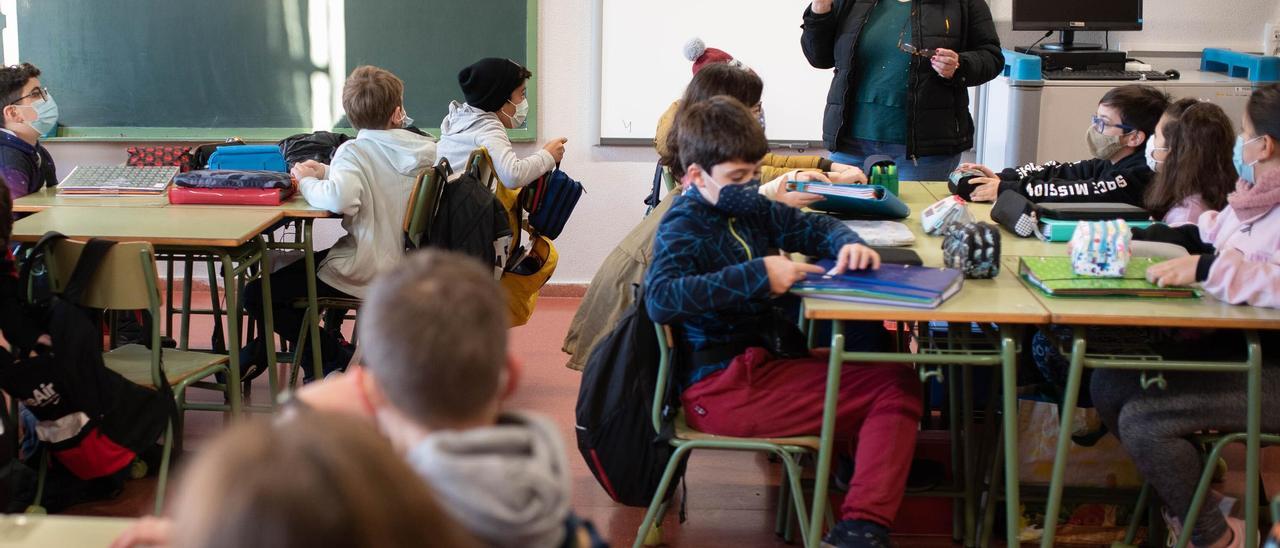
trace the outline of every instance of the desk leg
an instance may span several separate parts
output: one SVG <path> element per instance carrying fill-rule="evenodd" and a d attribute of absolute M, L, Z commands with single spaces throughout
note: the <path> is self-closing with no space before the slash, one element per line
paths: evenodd
<path fill-rule="evenodd" d="M 209 250 L 218 256 L 222 264 L 223 269 L 222 273 L 228 313 L 226 315 L 228 327 L 227 332 L 227 340 L 229 360 L 229 369 L 227 377 L 227 393 L 233 421 L 240 419 L 242 389 L 240 375 L 239 351 L 241 346 L 239 325 L 240 317 L 240 307 L 238 289 L 235 279 L 235 271 L 232 259 L 226 250 Z"/>
<path fill-rule="evenodd" d="M 1006 542 L 1010 547 L 1018 544 L 1021 510 L 1019 498 L 1019 472 L 1017 403 L 1017 366 L 1016 341 L 1012 326 L 1001 326 L 1001 360 L 1003 407 L 1002 415 L 1004 436 L 1006 523 Z"/>
<path fill-rule="evenodd" d="M 273 406 L 277 403 L 279 395 L 277 361 L 274 332 L 273 303 L 271 294 L 270 277 L 272 266 L 267 241 L 259 235 L 258 240 L 261 257 L 259 265 L 259 280 L 262 296 L 263 332 L 267 334 L 263 339 L 266 359 L 265 372 L 268 376 L 270 399 L 269 406 Z M 228 307 L 228 316 L 238 315 L 239 311 Z M 238 348 L 232 345 L 232 351 L 238 354 Z M 240 331 L 236 328 L 237 337 Z M 250 334 L 250 340 L 254 335 Z"/>
<path fill-rule="evenodd" d="M 824 409 L 832 412 L 824 413 L 820 435 L 820 445 L 817 459 L 814 486 L 814 500 L 810 517 L 809 532 L 806 538 L 807 548 L 818 548 L 822 537 L 826 506 L 827 502 L 834 434 L 836 401 L 838 397 L 839 377 L 842 371 L 844 346 L 843 321 L 832 321 L 832 339 L 828 367 L 828 377 L 824 399 Z"/>
<path fill-rule="evenodd" d="M 304 258 L 307 275 L 306 276 L 308 307 L 309 312 L 307 317 L 311 350 L 313 373 L 313 380 L 319 380 L 323 378 L 323 366 L 319 324 L 320 320 L 316 283 L 317 270 L 315 262 L 312 232 L 312 218 L 303 220 L 303 236 Z M 300 359 L 303 349 L 295 348 L 294 357 L 295 361 Z"/>
<path fill-rule="evenodd" d="M 1248 348 L 1248 368 L 1247 403 L 1248 407 L 1247 422 L 1246 487 L 1245 497 L 1246 535 L 1245 544 L 1246 548 L 1255 548 L 1257 543 L 1259 497 L 1260 449 L 1262 396 L 1261 391 L 1261 351 L 1259 338 L 1256 331 L 1251 330 L 1246 333 Z"/>
<path fill-rule="evenodd" d="M 1045 514 L 1045 525 L 1041 544 L 1042 548 L 1052 548 L 1057 524 L 1057 517 L 1060 512 L 1065 479 L 1065 471 L 1070 445 L 1072 441 L 1070 436 L 1084 368 L 1084 357 L 1086 345 L 1084 327 L 1076 326 L 1074 330 L 1069 372 L 1067 385 L 1065 389 L 1055 457 Z"/>

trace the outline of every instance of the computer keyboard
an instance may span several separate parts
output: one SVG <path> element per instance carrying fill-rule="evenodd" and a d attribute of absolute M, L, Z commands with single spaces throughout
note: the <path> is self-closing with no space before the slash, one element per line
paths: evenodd
<path fill-rule="evenodd" d="M 1043 71 L 1042 76 L 1044 80 L 1110 80 L 1133 81 L 1143 80 L 1152 81 L 1163 81 L 1168 80 L 1169 76 L 1161 72 L 1153 71 L 1122 71 L 1100 70 L 1054 70 L 1052 71 Z"/>
<path fill-rule="evenodd" d="M 124 166 L 77 166 L 58 186 L 58 193 L 85 194 L 157 194 L 163 192 L 180 169 L 175 166 L 146 167 Z"/>

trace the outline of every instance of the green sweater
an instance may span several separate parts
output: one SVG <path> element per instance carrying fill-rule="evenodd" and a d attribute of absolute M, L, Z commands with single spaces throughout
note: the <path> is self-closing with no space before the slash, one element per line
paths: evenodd
<path fill-rule="evenodd" d="M 898 48 L 899 38 L 910 44 L 911 32 L 909 24 L 912 3 L 895 0 L 880 0 L 871 12 L 858 40 L 855 50 L 853 87 L 855 91 L 850 123 L 852 136 L 857 139 L 900 144 L 906 143 L 908 73 L 910 68 L 910 56 Z"/>

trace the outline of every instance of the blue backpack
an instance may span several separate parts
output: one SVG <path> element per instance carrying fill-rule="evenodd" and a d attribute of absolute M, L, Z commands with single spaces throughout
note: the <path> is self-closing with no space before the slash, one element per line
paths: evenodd
<path fill-rule="evenodd" d="M 529 212 L 529 221 L 536 233 L 553 240 L 559 236 L 572 213 L 579 199 L 584 192 L 583 185 L 557 168 L 542 176 L 523 190 L 520 197 L 523 208 Z"/>

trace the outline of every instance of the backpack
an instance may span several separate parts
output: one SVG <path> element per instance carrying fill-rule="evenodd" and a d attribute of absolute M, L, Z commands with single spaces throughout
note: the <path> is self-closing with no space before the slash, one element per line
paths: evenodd
<path fill-rule="evenodd" d="M 475 257 L 498 272 L 506 265 L 506 259 L 499 254 L 500 248 L 506 248 L 496 243 L 501 239 L 512 236 L 506 210 L 491 190 L 487 187 L 471 171 L 466 171 L 444 185 L 435 217 L 432 221 L 428 246 L 453 250 Z M 449 169 L 446 163 L 433 169 Z"/>
<path fill-rule="evenodd" d="M 307 160 L 313 160 L 326 164 L 331 163 L 332 157 L 338 147 L 343 143 L 353 138 L 347 134 L 324 131 L 315 131 L 317 132 L 297 134 L 281 140 L 278 145 L 289 167 Z"/>
<path fill-rule="evenodd" d="M 171 389 L 166 380 L 157 391 L 135 384 L 105 366 L 102 355 L 101 312 L 78 305 L 98 267 L 115 242 L 93 239 L 86 245 L 61 295 L 35 294 L 27 303 L 27 316 L 47 328 L 53 347 L 15 348 L 13 364 L 0 364 L 0 389 L 20 399 L 38 421 L 36 431 L 41 441 L 47 444 L 54 458 L 78 478 L 89 479 L 112 475 L 130 465 L 143 451 L 156 443 L 176 413 Z M 46 259 L 53 243 L 66 238 L 60 234 L 51 232 L 44 235 L 32 249 L 19 274 L 19 287 L 29 287 L 33 272 L 48 269 Z"/>
<path fill-rule="evenodd" d="M 559 236 L 584 191 L 582 184 L 570 177 L 557 166 L 554 170 L 543 175 L 522 190 L 521 197 L 522 206 L 529 212 L 529 223 L 537 233 L 553 240 Z"/>
<path fill-rule="evenodd" d="M 642 291 L 637 290 L 636 298 L 612 330 L 594 346 L 585 367 L 575 408 L 575 429 L 579 450 L 596 479 L 614 501 L 629 506 L 647 507 L 654 496 L 665 468 L 674 450 L 669 443 L 674 431 L 672 423 L 679 404 L 671 388 L 667 391 L 662 432 L 654 432 L 651 413 L 658 378 L 659 352 L 655 328 L 645 309 Z M 668 498 L 684 472 L 683 464 L 669 485 Z"/>

